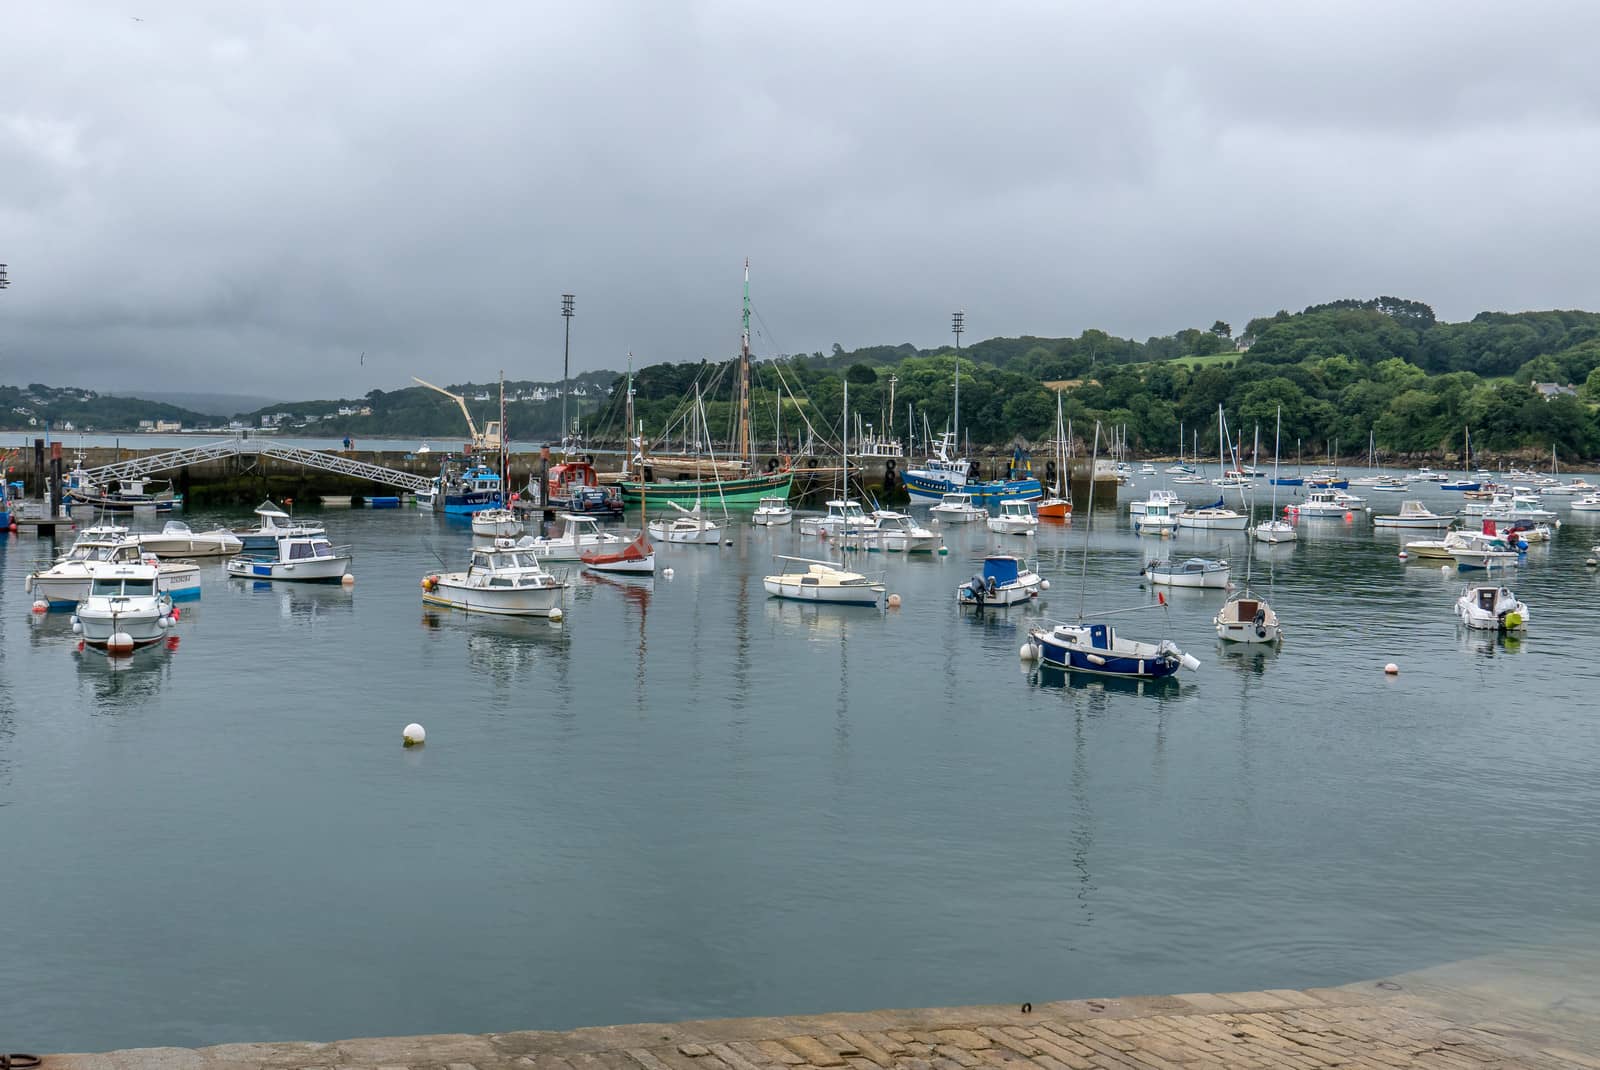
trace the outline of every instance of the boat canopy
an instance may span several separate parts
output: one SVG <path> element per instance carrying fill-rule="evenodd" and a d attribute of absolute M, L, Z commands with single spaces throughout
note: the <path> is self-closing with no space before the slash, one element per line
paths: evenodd
<path fill-rule="evenodd" d="M 990 556 L 985 559 L 983 567 L 983 577 L 986 582 L 991 579 L 999 586 L 1016 582 L 1019 577 L 1019 563 L 1017 558 L 1010 556 Z"/>

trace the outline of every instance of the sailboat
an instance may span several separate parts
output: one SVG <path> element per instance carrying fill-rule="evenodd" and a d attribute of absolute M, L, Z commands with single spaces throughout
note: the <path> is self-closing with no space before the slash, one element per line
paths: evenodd
<path fill-rule="evenodd" d="M 1227 508 L 1222 497 L 1216 503 L 1196 509 L 1186 510 L 1177 517 L 1178 526 L 1183 528 L 1229 530 L 1243 530 L 1249 525 L 1249 519 L 1246 515 Z M 1218 415 L 1219 435 L 1219 467 L 1226 470 L 1226 460 L 1223 454 L 1226 438 L 1222 407 L 1219 403 Z"/>
<path fill-rule="evenodd" d="M 1242 588 L 1228 598 L 1213 619 L 1217 637 L 1225 641 L 1255 644 L 1273 644 L 1281 641 L 1283 632 L 1276 613 L 1267 601 L 1251 590 L 1250 582 L 1252 573 L 1254 538 L 1247 543 L 1247 562 L 1245 582 Z M 1248 509 L 1241 489 L 1241 503 Z"/>
<path fill-rule="evenodd" d="M 738 417 L 735 444 L 737 456 L 731 464 L 724 462 L 720 469 L 714 458 L 708 463 L 696 456 L 678 458 L 656 457 L 649 472 L 641 468 L 638 479 L 625 479 L 619 483 L 626 503 L 640 502 L 647 496 L 671 503 L 691 503 L 714 494 L 723 502 L 756 504 L 762 497 L 789 496 L 794 472 L 789 464 L 783 464 L 764 474 L 753 470 L 750 418 L 751 375 L 749 262 L 745 261 L 743 319 L 736 400 Z M 664 481 L 654 478 L 661 469 L 681 473 L 683 478 Z"/>
<path fill-rule="evenodd" d="M 1035 512 L 1038 518 L 1046 520 L 1067 520 L 1071 519 L 1072 505 L 1070 498 L 1070 479 L 1067 461 L 1067 444 L 1069 437 L 1063 423 L 1062 392 L 1057 390 L 1056 451 L 1055 463 L 1057 479 L 1050 489 L 1050 496 L 1038 502 Z"/>
<path fill-rule="evenodd" d="M 1469 474 L 1472 469 L 1471 463 L 1470 428 L 1466 428 L 1464 432 L 1465 455 L 1463 461 L 1463 477 L 1458 480 L 1445 481 L 1440 484 L 1440 489 L 1448 491 L 1478 491 L 1481 486 L 1480 482 L 1471 478 Z"/>
<path fill-rule="evenodd" d="M 1185 653 L 1168 639 L 1153 643 L 1120 637 L 1104 618 L 1126 610 L 1103 614 L 1098 619 L 1087 619 L 1083 613 L 1083 600 L 1086 590 L 1089 540 L 1085 538 L 1080 580 L 1080 609 L 1077 621 L 1070 623 L 1052 623 L 1029 628 L 1029 644 L 1022 649 L 1026 658 L 1038 657 L 1045 666 L 1107 676 L 1135 679 L 1157 679 L 1173 676 L 1181 667 L 1193 671 L 1200 666 L 1199 660 Z M 1098 458 L 1099 427 L 1096 423 L 1091 471 L 1095 470 Z M 1157 605 L 1166 608 L 1165 594 L 1158 596 Z M 1087 513 L 1092 521 L 1093 498 L 1091 494 Z"/>
<path fill-rule="evenodd" d="M 634 538 L 619 550 L 613 547 L 596 547 L 579 552 L 579 558 L 588 570 L 607 573 L 655 574 L 654 547 L 648 536 L 647 522 Z M 628 434 L 632 435 L 634 393 L 630 352 L 626 404 L 626 423 Z M 646 499 L 641 496 L 641 519 L 647 515 Z"/>
<path fill-rule="evenodd" d="M 722 527 L 710 516 L 697 494 L 690 509 L 671 496 L 667 496 L 667 504 L 676 512 L 648 521 L 646 526 L 648 533 L 663 542 L 719 545 L 722 540 Z M 722 484 L 712 455 L 712 487 L 723 506 L 723 522 L 727 521 L 726 500 L 722 491 Z M 703 401 L 697 391 L 695 404 L 701 426 L 706 425 Z M 654 484 L 641 486 L 641 504 L 646 500 L 646 496 L 654 493 Z M 709 450 L 709 435 L 706 442 Z"/>
<path fill-rule="evenodd" d="M 1184 463 L 1183 450 L 1184 427 L 1180 420 L 1179 455 L 1177 463 L 1169 466 L 1164 470 L 1166 474 L 1184 476 L 1195 474 L 1193 466 Z"/>
<path fill-rule="evenodd" d="M 1279 476 L 1281 429 L 1281 405 L 1277 411 L 1277 422 L 1274 440 L 1274 455 L 1272 485 L 1273 489 L 1271 511 L 1268 520 L 1258 523 L 1251 529 L 1253 537 L 1256 541 L 1274 544 L 1295 541 L 1297 537 L 1297 530 L 1293 524 L 1279 516 L 1276 504 L 1277 487 L 1280 483 Z"/>

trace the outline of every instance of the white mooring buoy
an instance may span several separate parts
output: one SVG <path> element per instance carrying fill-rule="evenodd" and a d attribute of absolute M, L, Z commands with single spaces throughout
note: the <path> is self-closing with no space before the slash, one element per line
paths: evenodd
<path fill-rule="evenodd" d="M 1036 644 L 1029 642 L 1023 644 L 1019 650 L 1019 659 L 1025 662 L 1036 660 L 1039 654 Z"/>
<path fill-rule="evenodd" d="M 558 607 L 551 609 L 548 615 L 550 621 L 559 623 L 564 617 L 564 612 Z"/>
<path fill-rule="evenodd" d="M 888 608 L 897 609 L 901 606 L 901 596 L 897 593 L 889 594 L 887 601 Z"/>
<path fill-rule="evenodd" d="M 354 586 L 356 582 L 356 580 L 353 574 L 346 573 L 341 579 L 341 586 L 348 589 Z"/>
<path fill-rule="evenodd" d="M 422 725 L 415 723 L 411 723 L 406 726 L 403 732 L 403 746 L 410 747 L 425 743 L 426 734 Z"/>
<path fill-rule="evenodd" d="M 662 573 L 663 577 L 669 581 L 673 579 L 674 575 L 674 570 L 670 567 L 666 567 Z"/>
<path fill-rule="evenodd" d="M 1392 661 L 1384 666 L 1384 673 L 1391 676 L 1398 675 L 1399 671 L 1398 665 Z"/>

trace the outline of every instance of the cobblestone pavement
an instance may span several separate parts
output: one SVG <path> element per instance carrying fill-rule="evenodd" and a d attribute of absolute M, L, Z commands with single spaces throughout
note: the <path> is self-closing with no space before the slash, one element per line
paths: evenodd
<path fill-rule="evenodd" d="M 1592 1027 L 1594 1006 L 1566 997 L 1547 1003 L 1495 999 L 1495 988 L 1481 989 L 1426 971 L 1402 978 L 1332 989 L 1284 990 L 1058 1002 L 1029 1007 L 972 1007 L 600 1027 L 566 1031 L 400 1037 L 317 1043 L 231 1044 L 199 1049 L 149 1048 L 90 1055 L 57 1055 L 45 1059 L 45 1070 L 144 1070 L 158 1066 L 194 1070 L 232 1070 L 245 1067 L 488 1070 L 1206 1070 L 1318 1070 L 1343 1066 L 1355 1070 L 1490 1070 L 1496 1068 L 1600 1070 Z"/>

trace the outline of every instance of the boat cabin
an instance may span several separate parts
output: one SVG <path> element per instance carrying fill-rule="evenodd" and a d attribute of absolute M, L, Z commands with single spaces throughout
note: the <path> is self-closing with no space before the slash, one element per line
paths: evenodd
<path fill-rule="evenodd" d="M 330 542 L 325 538 L 292 538 L 280 540 L 280 560 L 292 562 L 306 560 L 333 558 L 335 554 Z"/>
<path fill-rule="evenodd" d="M 1018 499 L 1010 499 L 999 502 L 999 518 L 1033 518 L 1033 507 L 1030 502 Z"/>
<path fill-rule="evenodd" d="M 973 494 L 954 492 L 942 494 L 940 506 L 955 509 L 974 509 Z"/>
<path fill-rule="evenodd" d="M 547 482 L 548 498 L 566 498 L 582 488 L 592 488 L 600 486 L 593 464 L 586 461 L 568 461 L 552 466 L 548 473 Z"/>
<path fill-rule="evenodd" d="M 124 598 L 139 597 L 150 597 L 156 594 L 156 580 L 154 576 L 142 577 L 119 575 L 106 577 L 97 576 L 91 583 L 90 597 Z"/>
<path fill-rule="evenodd" d="M 861 504 L 853 500 L 831 500 L 826 503 L 828 518 L 854 523 L 866 524 L 869 520 Z"/>
<path fill-rule="evenodd" d="M 982 575 L 985 585 L 990 589 L 1016 583 L 1020 575 L 1020 560 L 1013 556 L 996 556 L 986 557 L 983 564 Z"/>

